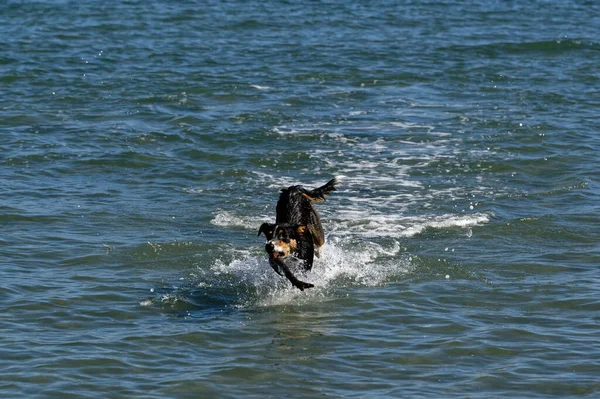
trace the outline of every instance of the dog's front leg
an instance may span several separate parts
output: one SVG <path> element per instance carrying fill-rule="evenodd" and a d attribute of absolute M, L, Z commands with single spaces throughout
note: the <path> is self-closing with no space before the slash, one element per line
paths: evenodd
<path fill-rule="evenodd" d="M 279 270 L 281 270 L 288 279 L 294 286 L 302 291 L 307 288 L 311 288 L 315 285 L 308 283 L 304 282 L 297 279 L 294 274 L 290 270 L 288 266 L 287 266 L 282 258 L 274 258 L 273 261 L 279 266 Z"/>

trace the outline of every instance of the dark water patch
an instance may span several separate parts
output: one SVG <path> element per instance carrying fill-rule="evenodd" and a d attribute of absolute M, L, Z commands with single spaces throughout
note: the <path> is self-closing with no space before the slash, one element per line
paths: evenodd
<path fill-rule="evenodd" d="M 210 164 L 220 163 L 227 164 L 238 159 L 232 154 L 226 153 L 215 153 L 215 151 L 206 151 L 206 150 L 190 148 L 191 149 L 183 149 L 177 152 L 178 156 L 182 157 L 192 163 L 199 162 L 203 163 Z"/>
<path fill-rule="evenodd" d="M 151 306 L 158 308 L 162 312 L 167 315 L 188 320 L 195 320 L 209 321 L 235 314 L 239 299 L 237 292 L 227 290 L 223 287 L 216 288 L 211 286 L 195 287 L 185 287 L 181 286 L 177 287 L 170 286 L 168 287 L 157 287 L 150 290 L 151 296 L 141 301 L 139 304 L 146 307 Z"/>
<path fill-rule="evenodd" d="M 154 163 L 161 160 L 167 159 L 164 155 L 152 154 L 148 153 L 146 154 L 135 151 L 125 151 L 113 154 L 102 155 L 97 158 L 84 159 L 77 162 L 85 166 L 97 166 L 109 169 L 116 168 L 135 169 L 139 169 L 153 167 Z"/>
<path fill-rule="evenodd" d="M 497 42 L 466 46 L 464 45 L 454 45 L 440 48 L 440 50 L 455 53 L 463 53 L 492 58 L 496 58 L 503 54 L 506 55 L 532 55 L 555 56 L 563 56 L 575 51 L 594 52 L 600 51 L 600 45 L 590 40 L 581 38 L 583 39 L 563 39 L 536 41 L 508 42 Z"/>
<path fill-rule="evenodd" d="M 135 247 L 128 249 L 126 253 L 131 256 L 140 261 L 149 260 L 166 260 L 170 258 L 177 258 L 186 256 L 191 257 L 197 256 L 197 254 L 206 252 L 217 251 L 218 247 L 212 245 L 193 242 L 177 241 L 163 243 L 159 242 L 149 242 L 137 245 Z"/>
<path fill-rule="evenodd" d="M 540 53 L 550 55 L 568 53 L 574 50 L 585 50 L 600 51 L 600 44 L 584 39 L 557 39 L 559 40 L 547 41 L 540 41 L 517 43 L 503 43 L 497 46 L 508 53 Z"/>
<path fill-rule="evenodd" d="M 47 224 L 56 222 L 62 220 L 62 218 L 58 216 L 44 215 L 32 215 L 14 214 L 10 214 L 2 213 L 0 216 L 0 221 L 6 225 L 12 224 L 19 224 L 19 225 L 24 223 L 29 224 Z"/>

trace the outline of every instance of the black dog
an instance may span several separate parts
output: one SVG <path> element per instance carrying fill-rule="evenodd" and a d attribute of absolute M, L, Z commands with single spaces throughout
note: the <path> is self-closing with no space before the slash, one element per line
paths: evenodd
<path fill-rule="evenodd" d="M 337 180 L 334 178 L 324 185 L 314 190 L 308 190 L 298 185 L 281 190 L 276 209 L 276 223 L 264 223 L 259 227 L 258 235 L 263 233 L 267 239 L 265 249 L 269 256 L 269 262 L 271 266 L 278 274 L 286 276 L 294 286 L 301 290 L 315 286 L 298 280 L 290 270 L 288 264 L 300 263 L 304 270 L 311 270 L 313 264 L 314 256 L 320 257 L 319 249 L 324 243 L 324 233 L 319 216 L 312 203 L 325 201 L 325 196 L 336 190 Z"/>

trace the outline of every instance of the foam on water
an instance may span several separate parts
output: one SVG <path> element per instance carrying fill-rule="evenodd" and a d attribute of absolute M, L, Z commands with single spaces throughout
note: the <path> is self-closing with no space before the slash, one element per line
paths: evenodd
<path fill-rule="evenodd" d="M 254 215 L 256 216 L 248 216 L 236 215 L 231 212 L 224 210 L 218 210 L 211 221 L 211 224 L 221 227 L 234 228 L 248 228 L 248 226 L 256 226 L 256 232 L 261 223 L 267 221 L 269 218 L 266 216 Z"/>
<path fill-rule="evenodd" d="M 249 171 L 252 177 L 248 184 L 262 186 L 269 190 L 273 190 L 271 196 L 277 196 L 279 189 L 299 184 L 309 188 L 315 188 L 321 184 L 325 184 L 332 177 L 327 177 L 318 181 L 308 182 L 300 182 L 295 178 L 281 174 L 274 174 L 261 171 Z M 269 196 L 265 198 L 271 198 Z"/>
<path fill-rule="evenodd" d="M 410 238 L 422 233 L 427 229 L 468 228 L 489 222 L 490 215 L 483 213 L 476 213 L 464 215 L 453 214 L 413 216 L 393 215 L 348 209 L 335 217 L 339 218 L 331 226 L 331 232 L 341 237 L 352 236 L 358 236 L 366 239 L 383 238 Z"/>
<path fill-rule="evenodd" d="M 332 219 L 324 221 L 326 233 L 339 237 L 352 237 L 361 238 L 368 241 L 377 238 L 410 238 L 422 233 L 427 229 L 467 228 L 488 223 L 491 215 L 486 213 L 454 214 L 411 216 L 385 214 L 367 209 L 360 209 L 351 207 L 336 211 Z M 270 220 L 268 216 L 250 216 L 236 215 L 232 211 L 218 210 L 210 223 L 217 226 L 227 228 L 241 228 L 256 231 L 262 222 Z M 374 241 L 370 244 L 378 245 Z"/>

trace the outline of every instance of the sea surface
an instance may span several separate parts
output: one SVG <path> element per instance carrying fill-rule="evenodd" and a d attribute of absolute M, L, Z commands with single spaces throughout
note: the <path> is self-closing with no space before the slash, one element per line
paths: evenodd
<path fill-rule="evenodd" d="M 0 9 L 0 398 L 600 398 L 600 1 L 309 1 L 7 0 Z M 335 176 L 341 180 L 337 191 L 318 207 L 326 233 L 325 253 L 302 279 L 316 286 L 302 293 L 270 269 L 258 227 L 274 218 L 279 189 L 296 183 L 314 189 Z"/>

